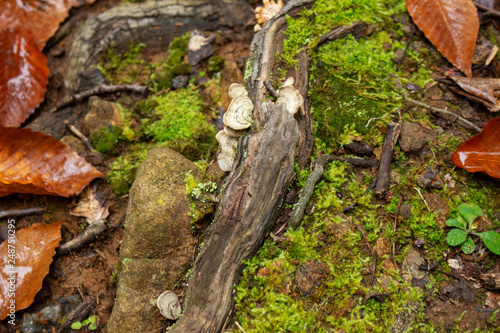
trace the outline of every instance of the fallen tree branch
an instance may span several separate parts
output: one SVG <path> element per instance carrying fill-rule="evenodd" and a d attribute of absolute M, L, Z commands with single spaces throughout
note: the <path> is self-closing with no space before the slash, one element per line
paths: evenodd
<path fill-rule="evenodd" d="M 95 240 L 101 233 L 105 231 L 107 227 L 104 219 L 98 219 L 86 227 L 84 231 L 79 234 L 71 240 L 59 246 L 57 250 L 58 254 L 65 254 L 71 251 L 75 251 L 75 250 L 79 249 Z"/>
<path fill-rule="evenodd" d="M 77 103 L 82 101 L 94 95 L 111 94 L 109 93 L 124 92 L 126 91 L 144 95 L 148 94 L 149 88 L 146 86 L 134 85 L 101 85 L 92 89 L 85 91 L 81 93 L 75 94 L 65 98 L 50 110 L 50 112 L 55 112 L 62 108 L 71 104 Z"/>
<path fill-rule="evenodd" d="M 343 162 L 348 162 L 354 166 L 365 167 L 370 167 L 374 166 L 379 162 L 376 160 L 345 158 L 339 157 L 332 155 L 322 155 L 315 160 L 313 172 L 309 176 L 303 189 L 299 196 L 299 201 L 295 204 L 293 212 L 289 222 L 290 228 L 295 229 L 299 226 L 303 218 L 306 207 L 314 191 L 315 186 L 323 174 L 325 165 L 329 162 L 336 160 Z"/>
<path fill-rule="evenodd" d="M 47 209 L 44 207 L 35 207 L 31 208 L 15 210 L 12 210 L 0 211 L 0 219 L 2 219 L 8 217 L 21 217 L 25 216 L 38 214 L 42 213 Z"/>

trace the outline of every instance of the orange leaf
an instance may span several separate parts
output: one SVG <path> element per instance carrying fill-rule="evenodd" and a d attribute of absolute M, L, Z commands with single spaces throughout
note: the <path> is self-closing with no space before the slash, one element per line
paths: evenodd
<path fill-rule="evenodd" d="M 0 197 L 16 192 L 25 193 L 58 195 L 67 197 L 81 192 L 88 183 L 95 178 L 103 175 L 66 145 L 55 139 L 40 132 L 33 132 L 30 128 L 21 129 L 0 127 Z"/>
<path fill-rule="evenodd" d="M 472 0 L 406 0 L 406 7 L 414 22 L 425 35 L 436 47 L 443 56 L 466 75 L 470 77 L 472 75 L 471 66 L 473 53 L 479 28 L 479 22 L 477 10 Z"/>
<path fill-rule="evenodd" d="M 16 311 L 28 307 L 33 301 L 35 296 L 42 287 L 43 278 L 48 274 L 52 258 L 55 253 L 55 249 L 59 244 L 61 237 L 60 231 L 63 221 L 59 221 L 48 225 L 35 225 L 31 227 L 19 230 L 13 234 L 9 234 L 9 238 L 0 245 L 0 277 L 0 320 L 5 319 L 11 312 L 9 307 L 13 303 Z M 14 281 L 14 285 L 9 283 Z"/>
<path fill-rule="evenodd" d="M 483 172 L 500 181 L 500 117 L 496 117 L 488 122 L 484 127 L 480 134 L 472 137 L 467 141 L 462 144 L 452 156 L 453 161 L 456 166 L 463 168 L 470 172 Z"/>
<path fill-rule="evenodd" d="M 17 30 L 5 29 L 0 31 L 0 126 L 13 127 L 19 127 L 43 100 L 48 78 L 49 71 L 46 58 L 37 48 L 32 39 L 32 35 L 29 31 L 22 29 Z"/>
<path fill-rule="evenodd" d="M 25 0 L 21 1 L 15 0 L 2 0 L 0 3 L 0 29 L 9 28 L 24 28 L 33 32 L 35 44 L 37 45 L 38 50 L 42 50 L 47 40 L 54 35 L 58 28 L 60 23 L 68 16 L 69 10 L 72 6 L 78 6 L 86 3 L 85 1 L 71 0 Z M 95 0 L 86 2 L 89 4 Z"/>

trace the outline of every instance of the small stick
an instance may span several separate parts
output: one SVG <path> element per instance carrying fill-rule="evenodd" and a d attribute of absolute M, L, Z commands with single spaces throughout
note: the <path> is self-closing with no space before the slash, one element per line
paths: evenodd
<path fill-rule="evenodd" d="M 277 93 L 272 86 L 268 80 L 264 80 L 264 84 L 273 97 L 278 98 L 278 94 Z"/>
<path fill-rule="evenodd" d="M 402 55 L 400 59 L 398 59 L 396 70 L 399 71 L 399 69 L 400 65 L 406 54 L 408 48 L 410 44 L 412 39 L 415 32 L 415 28 L 413 26 L 411 32 L 411 33 L 409 37 L 408 42 L 407 42 L 404 50 Z"/>
<path fill-rule="evenodd" d="M 47 209 L 44 207 L 35 207 L 33 208 L 22 209 L 16 210 L 12 210 L 0 211 L 0 219 L 8 217 L 21 217 L 25 216 L 38 214 L 42 213 Z"/>
<path fill-rule="evenodd" d="M 81 93 L 70 96 L 65 98 L 50 110 L 50 112 L 55 112 L 64 107 L 71 104 L 80 102 L 91 96 L 96 95 L 106 94 L 118 92 L 128 91 L 139 94 L 145 95 L 149 90 L 148 86 L 132 85 L 101 85 L 94 88 Z"/>
<path fill-rule="evenodd" d="M 369 164 L 376 165 L 377 161 L 375 160 L 359 159 L 338 157 L 333 155 L 324 154 L 317 158 L 314 164 L 314 171 L 310 174 L 302 191 L 299 195 L 299 200 L 295 205 L 288 225 L 293 229 L 295 229 L 299 226 L 304 214 L 306 206 L 310 199 L 313 193 L 315 185 L 321 177 L 324 172 L 324 166 L 329 162 L 333 160 L 338 160 L 343 162 L 347 162 L 355 166 L 359 166 Z"/>
<path fill-rule="evenodd" d="M 374 253 L 373 249 L 370 244 L 366 235 L 364 232 L 363 228 L 359 225 L 355 224 L 355 226 L 359 232 L 360 232 L 368 247 L 371 254 L 373 255 Z"/>
<path fill-rule="evenodd" d="M 91 310 L 93 303 L 92 301 L 88 300 L 86 300 L 75 308 L 66 318 L 66 319 L 57 332 L 59 333 L 62 332 L 67 331 L 72 323 L 77 321 L 81 321 L 86 318 L 89 313 Z"/>
<path fill-rule="evenodd" d="M 105 231 L 107 227 L 105 223 L 107 221 L 104 219 L 98 219 L 87 226 L 83 232 L 78 235 L 73 239 L 61 245 L 56 251 L 60 254 L 65 254 L 71 251 L 76 250 L 90 243 L 96 239 L 98 235 Z"/>
<path fill-rule="evenodd" d="M 426 206 L 428 211 L 430 212 L 431 211 L 426 201 L 420 191 L 417 187 L 414 187 L 414 188 L 418 193 Z"/>
<path fill-rule="evenodd" d="M 373 266 L 370 281 L 370 282 L 373 287 L 376 271 L 378 258 L 378 254 L 376 250 L 372 252 L 373 260 Z"/>
<path fill-rule="evenodd" d="M 89 150 L 93 151 L 94 149 L 90 142 L 89 141 L 76 127 L 71 124 L 70 124 L 68 120 L 64 120 L 64 122 L 70 131 L 76 135 L 87 147 Z"/>
<path fill-rule="evenodd" d="M 246 332 L 238 322 L 239 321 L 235 321 L 235 325 L 242 331 L 240 332 L 246 333 Z"/>
<path fill-rule="evenodd" d="M 380 195 L 385 192 L 388 188 L 390 177 L 390 170 L 394 149 L 400 133 L 401 126 L 399 123 L 389 122 L 387 129 L 387 133 L 385 138 L 381 157 L 380 162 L 379 171 L 377 177 L 377 183 L 375 187 L 374 194 Z"/>
<path fill-rule="evenodd" d="M 482 17 L 493 17 L 499 19 L 500 19 L 500 11 L 495 10 L 484 5 L 474 2 L 474 3 L 478 9 L 485 12 L 485 13 L 482 14 Z"/>
<path fill-rule="evenodd" d="M 449 115 L 454 117 L 458 120 L 462 122 L 475 130 L 481 133 L 481 129 L 471 122 L 467 120 L 459 115 L 447 110 L 433 107 L 424 103 L 414 100 L 408 97 L 407 93 L 404 90 L 397 76 L 391 73 L 388 74 L 392 77 L 393 77 L 397 80 L 401 90 L 406 100 L 412 103 L 421 107 L 429 109 L 432 111 L 443 114 Z"/>

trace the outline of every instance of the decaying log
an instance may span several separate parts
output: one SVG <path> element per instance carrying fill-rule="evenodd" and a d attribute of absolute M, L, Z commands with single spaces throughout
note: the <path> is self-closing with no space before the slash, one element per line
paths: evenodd
<path fill-rule="evenodd" d="M 254 103 L 254 131 L 247 134 L 238 143 L 238 153 L 233 168 L 222 194 L 220 203 L 203 248 L 196 262 L 186 293 L 186 305 L 183 315 L 173 327 L 170 332 L 221 332 L 229 317 L 234 306 L 233 289 L 238 282 L 243 266 L 242 261 L 250 258 L 257 252 L 277 217 L 279 207 L 284 198 L 287 189 L 294 175 L 294 162 L 298 152 L 302 158 L 304 166 L 311 154 L 313 142 L 312 122 L 306 100 L 304 109 L 296 116 L 297 120 L 287 111 L 271 102 L 264 102 L 267 91 L 264 83 L 275 70 L 274 55 L 282 45 L 283 38 L 280 32 L 286 29 L 286 20 L 283 16 L 274 18 L 255 36 L 251 46 L 251 54 L 249 62 L 252 67 L 252 74 L 248 82 L 249 93 Z M 305 52 L 298 56 L 302 58 L 302 66 L 294 73 L 289 74 L 295 78 L 295 86 L 306 98 L 308 86 L 308 67 L 309 61 Z M 288 12 L 313 0 L 291 2 L 282 10 Z"/>
<path fill-rule="evenodd" d="M 129 3 L 115 7 L 93 18 L 86 20 L 73 39 L 69 54 L 69 60 L 64 85 L 70 94 L 94 88 L 96 85 L 104 83 L 104 76 L 95 66 L 101 59 L 102 53 L 112 45 L 119 52 L 127 51 L 131 44 L 143 43 L 153 49 L 166 48 L 172 39 L 195 29 L 207 31 L 214 31 L 223 26 L 232 27 L 247 21 L 253 16 L 251 8 L 247 1 L 241 0 L 154 0 L 142 3 Z"/>

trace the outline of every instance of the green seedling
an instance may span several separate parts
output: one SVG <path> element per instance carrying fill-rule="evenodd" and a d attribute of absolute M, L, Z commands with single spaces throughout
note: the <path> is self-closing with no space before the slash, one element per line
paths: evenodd
<path fill-rule="evenodd" d="M 74 322 L 71 324 L 71 328 L 75 330 L 78 330 L 82 328 L 83 327 L 88 326 L 88 329 L 92 331 L 94 331 L 97 329 L 96 322 L 97 320 L 95 316 L 90 316 L 90 317 L 86 319 L 81 322 Z"/>
<path fill-rule="evenodd" d="M 469 236 L 473 235 L 478 236 L 484 243 L 489 250 L 496 254 L 500 254 L 500 234 L 494 231 L 489 231 L 478 233 L 473 230 L 473 222 L 483 214 L 481 209 L 475 204 L 463 204 L 458 207 L 456 218 L 451 218 L 446 221 L 446 225 L 450 227 L 455 227 L 448 234 L 446 238 L 447 243 L 451 246 L 457 246 L 462 244 L 462 251 L 466 254 L 471 254 L 475 248 L 474 240 Z"/>

